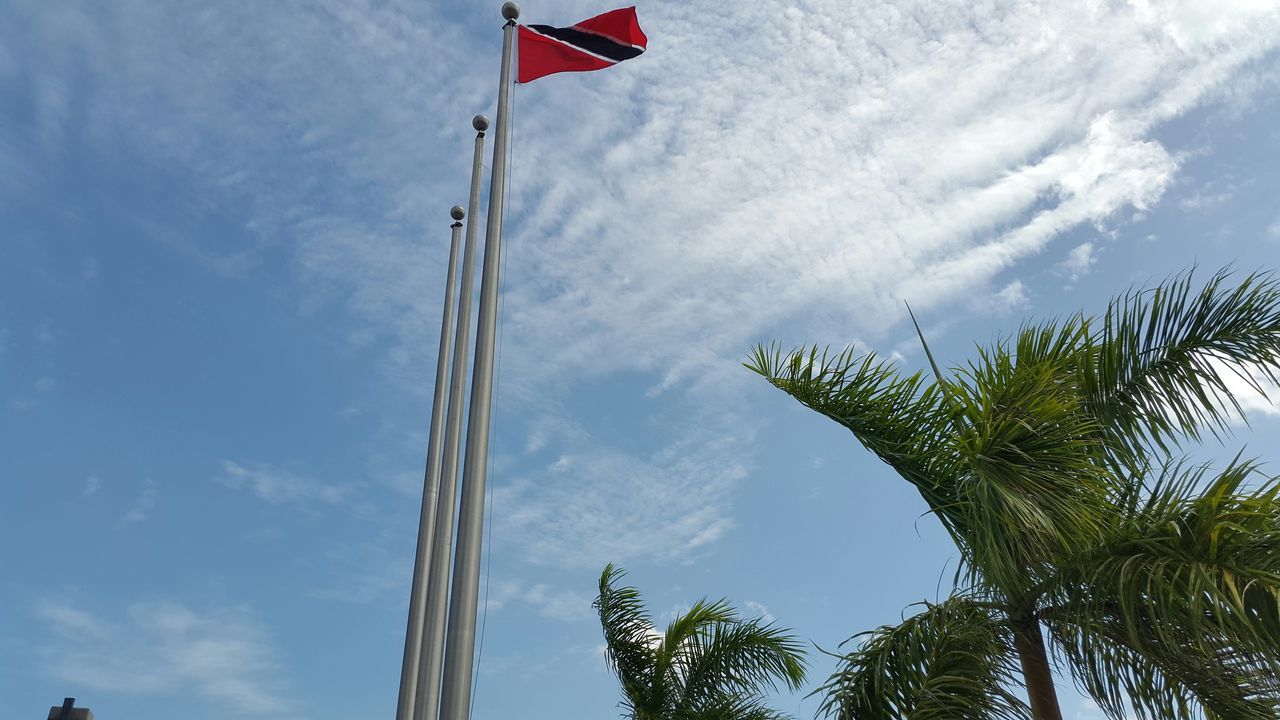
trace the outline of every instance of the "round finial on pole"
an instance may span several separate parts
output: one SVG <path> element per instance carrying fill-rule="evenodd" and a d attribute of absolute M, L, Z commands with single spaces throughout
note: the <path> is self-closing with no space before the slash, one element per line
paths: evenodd
<path fill-rule="evenodd" d="M 474 117 L 472 123 L 475 130 L 479 132 L 485 132 L 489 126 L 489 120 L 484 114 L 479 114 Z"/>
<path fill-rule="evenodd" d="M 501 12 L 504 19 L 514 22 L 520 16 L 520 7 L 514 2 L 506 2 L 502 5 Z"/>
<path fill-rule="evenodd" d="M 465 215 L 465 210 L 460 206 L 456 205 L 451 208 L 450 213 L 452 219 L 456 221 L 460 221 L 464 219 Z"/>

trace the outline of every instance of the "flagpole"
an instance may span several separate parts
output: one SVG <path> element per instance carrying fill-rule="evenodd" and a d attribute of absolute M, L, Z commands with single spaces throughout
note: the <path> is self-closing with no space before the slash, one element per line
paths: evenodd
<path fill-rule="evenodd" d="M 473 293 L 474 263 L 481 184 L 485 132 L 490 124 L 484 115 L 475 115 L 472 124 L 477 133 L 475 137 L 468 212 L 473 219 L 466 228 L 459 296 L 452 372 L 444 439 L 442 471 L 427 585 L 425 624 L 417 681 L 418 697 L 413 720 L 436 720 L 439 707 L 454 521 L 458 461 L 462 424 L 465 378 L 470 347 L 469 336 Z"/>
<path fill-rule="evenodd" d="M 479 578 L 492 391 L 503 211 L 504 207 L 511 81 L 511 62 L 520 8 L 513 1 L 502 4 L 501 13 L 505 20 L 489 201 L 473 375 L 455 561 L 449 608 L 440 720 L 469 720 L 479 584 Z"/>
<path fill-rule="evenodd" d="M 425 588 L 431 544 L 433 536 L 440 477 L 440 453 L 442 441 L 445 389 L 449 382 L 450 370 L 447 364 L 451 349 L 456 268 L 459 251 L 461 222 L 465 214 L 461 207 L 455 205 L 450 212 L 452 218 L 450 251 L 445 288 L 445 299 L 442 319 L 433 402 L 429 433 L 426 467 L 409 607 L 403 661 L 396 716 L 397 720 L 412 720 L 417 697 L 416 691 L 426 597 Z"/>

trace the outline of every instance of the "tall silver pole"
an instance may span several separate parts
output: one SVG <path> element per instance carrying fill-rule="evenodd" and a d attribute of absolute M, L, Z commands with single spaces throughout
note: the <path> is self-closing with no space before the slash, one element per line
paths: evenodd
<path fill-rule="evenodd" d="M 469 720 L 477 609 L 492 388 L 506 163 L 511 82 L 511 62 L 520 8 L 513 2 L 505 2 L 500 10 L 505 20 L 493 158 L 486 231 L 486 240 L 476 339 L 476 353 L 472 384 L 455 563 L 449 608 L 440 720 Z"/>
<path fill-rule="evenodd" d="M 474 263 L 480 193 L 485 132 L 489 124 L 485 115 L 476 115 L 471 122 L 476 131 L 468 212 L 473 219 L 466 227 L 452 372 L 444 441 L 442 471 L 427 589 L 425 628 L 417 685 L 418 699 L 413 720 L 436 720 L 439 706 L 454 520 L 458 459 L 462 425 L 465 379 L 470 348 L 469 337 L 473 290 Z"/>
<path fill-rule="evenodd" d="M 437 366 L 419 527 L 414 566 L 396 718 L 402 720 L 412 720 L 417 697 L 417 682 L 426 596 L 425 587 L 436 513 L 440 476 L 440 453 L 442 442 L 445 389 L 449 382 L 450 367 L 446 364 L 450 356 L 454 307 L 454 296 L 461 223 L 465 213 L 461 207 L 455 206 L 450 210 L 453 220 Z"/>

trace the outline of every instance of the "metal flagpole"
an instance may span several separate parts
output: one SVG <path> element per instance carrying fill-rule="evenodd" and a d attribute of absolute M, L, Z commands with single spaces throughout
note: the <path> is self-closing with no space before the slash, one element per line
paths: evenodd
<path fill-rule="evenodd" d="M 444 441 L 442 470 L 427 588 L 425 624 L 417 684 L 418 698 L 413 720 L 436 720 L 439 706 L 454 520 L 458 459 L 462 425 L 465 379 L 470 348 L 469 337 L 473 290 L 474 264 L 481 182 L 485 132 L 490 124 L 484 115 L 476 115 L 471 123 L 476 131 L 468 212 L 473 219 L 466 229 L 452 371 Z"/>
<path fill-rule="evenodd" d="M 411 720 L 414 712 L 426 595 L 425 587 L 436 513 L 440 476 L 440 452 L 442 443 L 445 390 L 449 380 L 449 367 L 446 363 L 450 357 L 457 258 L 459 253 L 461 221 L 465 213 L 461 207 L 455 206 L 450 210 L 453 221 L 437 367 L 419 528 L 412 581 L 402 671 L 396 716 L 397 720 Z"/>
<path fill-rule="evenodd" d="M 511 61 L 520 9 L 514 2 L 505 2 L 500 10 L 505 22 L 487 222 L 485 250 L 476 338 L 476 352 L 472 384 L 456 551 L 448 619 L 440 720 L 469 720 L 477 609 L 492 390 L 502 226 L 511 82 Z"/>

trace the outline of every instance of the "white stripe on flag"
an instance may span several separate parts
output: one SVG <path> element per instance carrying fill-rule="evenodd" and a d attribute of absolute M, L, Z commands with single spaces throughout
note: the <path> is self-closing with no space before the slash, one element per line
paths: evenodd
<path fill-rule="evenodd" d="M 615 37 L 598 32 L 590 29 L 584 28 L 578 25 L 573 25 L 570 29 L 580 32 L 597 36 L 611 41 L 620 45 L 625 45 L 644 52 L 645 48 L 639 45 L 632 44 L 621 40 Z"/>
<path fill-rule="evenodd" d="M 536 34 L 541 37 L 548 39 L 583 53 L 612 64 L 617 64 L 618 60 L 602 56 L 598 54 L 591 52 L 576 45 L 542 33 L 529 26 L 523 26 L 528 30 Z"/>

